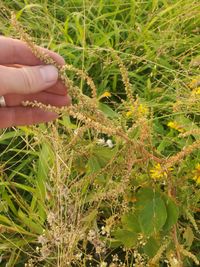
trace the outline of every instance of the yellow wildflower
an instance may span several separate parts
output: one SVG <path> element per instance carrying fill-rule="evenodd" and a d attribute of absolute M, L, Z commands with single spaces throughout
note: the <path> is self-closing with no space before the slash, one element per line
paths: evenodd
<path fill-rule="evenodd" d="M 144 115 L 148 114 L 149 111 L 148 108 L 141 104 L 138 106 L 138 113 L 142 115 Z"/>
<path fill-rule="evenodd" d="M 200 95 L 200 87 L 198 87 L 192 91 L 192 94 L 199 95 Z"/>
<path fill-rule="evenodd" d="M 200 163 L 199 163 L 195 166 L 195 170 L 193 171 L 194 177 L 193 178 L 199 186 L 200 184 Z"/>
<path fill-rule="evenodd" d="M 147 107 L 142 104 L 140 104 L 136 106 L 131 106 L 129 111 L 126 113 L 126 117 L 129 117 L 133 115 L 134 114 L 139 115 L 137 116 L 147 115 L 149 111 Z"/>
<path fill-rule="evenodd" d="M 133 113 L 132 111 L 128 111 L 126 114 L 126 117 L 131 117 Z"/>
<path fill-rule="evenodd" d="M 166 170 L 164 170 L 160 164 L 161 163 L 159 163 L 155 165 L 154 168 L 153 167 L 150 171 L 150 174 L 151 178 L 156 180 L 164 178 L 167 178 L 167 173 L 172 170 L 173 170 L 173 168 L 169 168 Z"/>
<path fill-rule="evenodd" d="M 189 86 L 192 90 L 193 89 L 199 86 L 200 84 L 200 77 L 196 77 L 198 78 L 194 78 L 189 84 Z"/>
<path fill-rule="evenodd" d="M 99 98 L 99 100 L 106 97 L 111 97 L 111 93 L 107 91 L 105 91 Z"/>
<path fill-rule="evenodd" d="M 172 121 L 168 122 L 167 126 L 180 132 L 184 132 L 184 129 L 181 127 L 183 126 L 181 126 L 175 121 Z"/>

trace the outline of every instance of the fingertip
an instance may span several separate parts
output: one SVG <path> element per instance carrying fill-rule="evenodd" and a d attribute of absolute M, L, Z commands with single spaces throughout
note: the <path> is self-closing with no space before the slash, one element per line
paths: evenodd
<path fill-rule="evenodd" d="M 39 69 L 44 82 L 51 85 L 56 83 L 56 82 L 58 78 L 58 71 L 56 67 L 52 65 L 43 65 L 45 66 L 40 66 Z"/>
<path fill-rule="evenodd" d="M 46 90 L 45 91 L 49 93 L 55 94 L 56 95 L 60 95 L 64 96 L 67 95 L 67 89 L 64 84 L 63 84 L 61 80 L 58 79 L 57 83 L 55 85 L 50 87 Z"/>
<path fill-rule="evenodd" d="M 67 104 L 66 102 L 67 106 L 70 106 L 72 103 L 72 99 L 70 95 L 65 96 L 67 97 Z"/>

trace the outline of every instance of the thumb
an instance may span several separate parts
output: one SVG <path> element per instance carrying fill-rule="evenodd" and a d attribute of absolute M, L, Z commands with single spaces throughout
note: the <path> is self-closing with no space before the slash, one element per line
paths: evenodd
<path fill-rule="evenodd" d="M 49 87 L 53 86 L 57 81 L 58 77 L 58 71 L 54 66 L 50 65 L 44 65 L 39 66 L 15 68 L 11 67 L 0 66 L 0 95 L 9 94 L 7 93 L 28 94 L 35 93 L 46 89 Z"/>

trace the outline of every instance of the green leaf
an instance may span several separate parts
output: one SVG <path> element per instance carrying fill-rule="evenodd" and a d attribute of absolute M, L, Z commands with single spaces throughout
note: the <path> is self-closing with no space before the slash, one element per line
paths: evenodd
<path fill-rule="evenodd" d="M 26 135 L 25 134 L 23 131 L 19 130 L 17 131 L 11 131 L 1 134 L 0 139 L 0 143 L 4 143 L 4 141 L 6 141 L 12 138 L 16 138 L 22 136 Z"/>
<path fill-rule="evenodd" d="M 94 156 L 91 156 L 88 161 L 87 166 L 87 170 L 89 174 L 97 172 L 101 169 L 101 166 L 98 158 Z"/>
<path fill-rule="evenodd" d="M 106 115 L 108 116 L 106 117 L 115 118 L 119 117 L 118 113 L 114 111 L 107 105 L 103 103 L 100 103 L 99 101 L 99 109 Z"/>
<path fill-rule="evenodd" d="M 72 123 L 69 116 L 63 116 L 59 121 L 61 125 L 65 126 L 67 129 L 75 129 L 78 127 L 76 125 Z"/>
<path fill-rule="evenodd" d="M 13 225 L 12 221 L 11 221 L 5 216 L 4 215 L 0 215 L 0 224 L 3 224 L 1 223 L 9 225 Z"/>
<path fill-rule="evenodd" d="M 115 147 L 112 149 L 111 149 L 107 147 L 95 146 L 93 152 L 94 155 L 98 157 L 101 161 L 102 163 L 100 164 L 104 165 L 107 164 L 109 160 L 111 160 L 114 155 L 115 155 L 117 151 L 117 147 Z"/>
<path fill-rule="evenodd" d="M 159 197 L 160 198 L 154 198 L 145 203 L 145 205 L 139 214 L 139 222 L 143 233 L 148 236 L 154 233 L 156 233 L 162 228 L 166 221 L 167 217 L 167 211 L 163 200 Z"/>
<path fill-rule="evenodd" d="M 121 246 L 122 245 L 122 241 L 121 243 L 120 241 L 113 238 L 110 238 L 106 237 L 105 241 L 108 245 L 109 247 L 115 249 L 113 248 L 117 248 Z"/>
<path fill-rule="evenodd" d="M 42 226 L 38 223 L 32 222 L 34 221 L 30 218 L 28 218 L 26 214 L 21 211 L 23 210 L 19 209 L 18 214 L 19 217 L 28 228 L 34 233 L 41 234 L 43 233 L 43 229 Z"/>
<path fill-rule="evenodd" d="M 157 148 L 157 151 L 160 153 L 164 152 L 166 148 L 170 146 L 171 144 L 171 139 L 170 141 L 168 135 L 165 139 L 164 137 L 163 140 L 162 140 Z"/>
<path fill-rule="evenodd" d="M 114 233 L 115 238 L 122 243 L 125 247 L 130 248 L 135 246 L 137 242 L 137 238 L 138 234 L 137 234 L 125 229 L 117 229 Z"/>
<path fill-rule="evenodd" d="M 99 211 L 95 209 L 93 210 L 81 220 L 86 223 L 88 224 L 86 225 L 89 225 L 96 219 L 98 212 Z"/>
<path fill-rule="evenodd" d="M 172 226 L 177 222 L 179 214 L 179 210 L 178 208 L 172 199 L 166 196 L 164 197 L 165 203 L 165 204 L 167 212 L 167 219 L 163 228 L 165 232 L 166 231 L 169 231 Z"/>
<path fill-rule="evenodd" d="M 17 209 L 16 209 L 14 204 L 12 200 L 12 196 L 5 190 L 2 195 L 2 199 L 4 199 L 12 212 L 13 212 L 13 214 L 17 215 Z"/>
<path fill-rule="evenodd" d="M 124 214 L 121 219 L 123 227 L 124 228 L 132 232 L 137 233 L 141 232 L 141 229 L 139 224 L 137 215 L 134 213 L 126 213 L 128 214 Z"/>
<path fill-rule="evenodd" d="M 112 149 L 106 147 L 94 146 L 92 153 L 87 163 L 87 170 L 89 173 L 93 173 L 98 172 L 101 168 L 105 167 L 107 163 L 111 160 L 116 153 L 117 149 L 116 147 Z"/>
<path fill-rule="evenodd" d="M 147 188 L 142 188 L 137 192 L 136 197 L 137 200 L 136 205 L 139 208 L 143 208 L 146 204 L 146 202 L 148 202 L 157 197 L 158 199 L 161 196 L 159 192 L 156 191 L 151 188 L 149 188 L 145 187 Z"/>
<path fill-rule="evenodd" d="M 9 233 L 10 232 L 16 232 L 22 234 L 31 235 L 33 236 L 34 234 L 27 231 L 20 226 L 18 225 L 13 221 L 9 220 L 6 216 L 0 215 L 0 225 L 2 228 L 3 229 L 7 229 Z"/>
<path fill-rule="evenodd" d="M 157 240 L 152 237 L 150 237 L 146 244 L 143 248 L 145 253 L 149 258 L 153 258 L 156 254 L 160 246 Z"/>
<path fill-rule="evenodd" d="M 190 226 L 187 226 L 183 234 L 183 238 L 185 239 L 185 246 L 189 249 L 191 246 L 194 240 L 194 234 Z"/>
<path fill-rule="evenodd" d="M 48 178 L 49 171 L 53 163 L 54 157 L 54 156 L 53 152 L 51 148 L 48 144 L 44 142 L 42 145 L 42 147 L 39 153 L 38 165 L 37 172 L 36 187 L 35 194 L 35 198 L 36 196 L 38 200 L 37 203 L 37 208 L 39 213 L 41 217 L 44 217 L 45 215 L 45 208 L 44 201 L 46 197 L 46 181 Z"/>
<path fill-rule="evenodd" d="M 183 115 L 179 115 L 175 116 L 175 121 L 176 121 L 182 126 L 184 130 L 189 131 L 195 130 L 199 131 L 200 129 L 193 121 Z M 200 138 L 198 134 L 192 134 L 197 141 Z"/>
<path fill-rule="evenodd" d="M 0 200 L 0 212 L 8 212 L 8 203 L 6 201 L 2 200 Z"/>

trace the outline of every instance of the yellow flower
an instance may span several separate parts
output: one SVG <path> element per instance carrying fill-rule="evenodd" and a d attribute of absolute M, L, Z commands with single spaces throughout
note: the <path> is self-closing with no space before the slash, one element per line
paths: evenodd
<path fill-rule="evenodd" d="M 130 117 L 134 114 L 139 115 L 137 116 L 147 115 L 149 111 L 147 107 L 142 104 L 140 104 L 136 106 L 131 106 L 129 111 L 126 113 L 126 117 Z"/>
<path fill-rule="evenodd" d="M 131 117 L 133 113 L 132 111 L 128 111 L 126 114 L 126 117 Z"/>
<path fill-rule="evenodd" d="M 199 186 L 200 184 L 200 163 L 199 163 L 195 166 L 195 169 L 192 173 L 194 174 L 193 181 L 194 179 Z"/>
<path fill-rule="evenodd" d="M 167 126 L 180 132 L 184 132 L 184 129 L 175 121 L 171 121 L 169 122 L 168 122 Z"/>
<path fill-rule="evenodd" d="M 173 168 L 168 168 L 167 170 L 163 170 L 162 165 L 161 167 L 160 163 L 159 163 L 155 165 L 154 168 L 153 167 L 150 171 L 150 174 L 151 178 L 157 180 L 163 178 L 167 178 L 167 174 L 168 172 L 173 170 Z"/>
<path fill-rule="evenodd" d="M 192 90 L 193 89 L 199 86 L 200 84 L 200 77 L 196 77 L 198 78 L 194 78 L 189 84 L 189 86 Z"/>
<path fill-rule="evenodd" d="M 148 108 L 141 104 L 140 104 L 138 108 L 138 113 L 142 115 L 144 115 L 148 114 L 149 111 Z"/>
<path fill-rule="evenodd" d="M 198 87 L 192 91 L 192 94 L 199 95 L 200 95 L 200 87 Z"/>
<path fill-rule="evenodd" d="M 111 93 L 107 91 L 105 91 L 99 98 L 99 100 L 106 97 L 111 97 Z"/>

